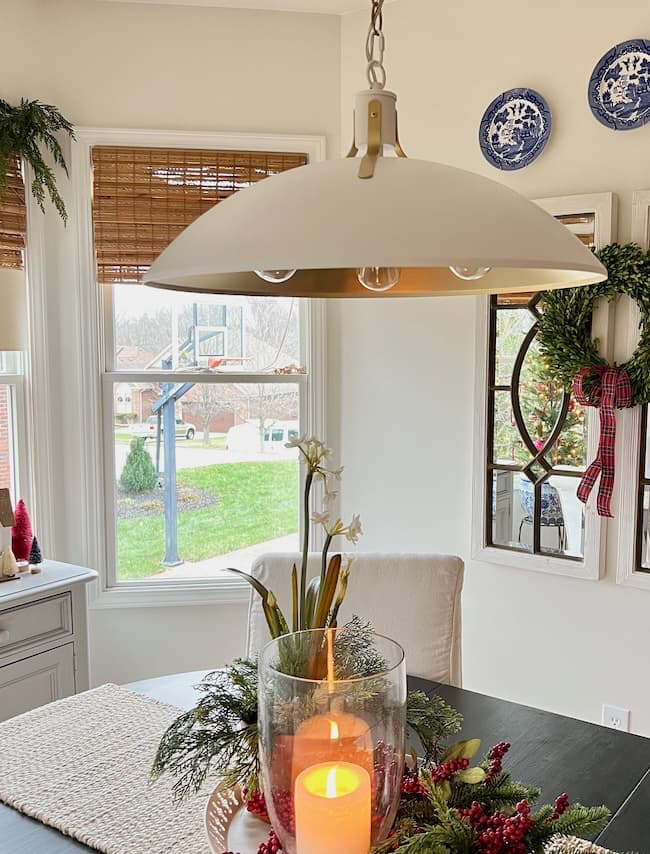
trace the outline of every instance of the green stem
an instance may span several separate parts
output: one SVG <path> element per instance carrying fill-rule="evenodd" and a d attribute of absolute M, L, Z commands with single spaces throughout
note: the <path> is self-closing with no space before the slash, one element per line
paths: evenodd
<path fill-rule="evenodd" d="M 322 555 L 322 559 L 320 581 L 320 589 L 322 592 L 324 584 L 327 565 L 327 559 L 328 551 L 332 541 L 332 536 L 328 532 L 323 548 Z"/>
<path fill-rule="evenodd" d="M 310 493 L 313 479 L 313 472 L 309 471 L 306 476 L 304 497 L 303 518 L 303 544 L 300 589 L 300 603 L 299 616 L 300 628 L 303 629 L 309 628 L 305 625 L 305 609 L 307 574 L 307 564 L 309 541 L 310 511 L 309 506 Z"/>

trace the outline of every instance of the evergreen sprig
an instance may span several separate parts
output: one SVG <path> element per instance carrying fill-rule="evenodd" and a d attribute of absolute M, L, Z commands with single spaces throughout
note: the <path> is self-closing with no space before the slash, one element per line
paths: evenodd
<path fill-rule="evenodd" d="M 178 778 L 173 788 L 174 799 L 179 801 L 200 789 L 210 773 L 219 774 L 219 788 L 226 790 L 239 786 L 248 787 L 251 792 L 257 791 L 259 775 L 257 712 L 257 663 L 252 661 L 238 660 L 224 669 L 209 673 L 197 688 L 204 693 L 195 707 L 179 716 L 165 732 L 157 750 L 151 773 L 154 780 L 167 770 Z"/>
<path fill-rule="evenodd" d="M 437 763 L 441 757 L 443 743 L 448 739 L 460 731 L 463 719 L 461 714 L 447 703 L 443 698 L 435 694 L 429 697 L 422 691 L 409 692 L 407 704 L 407 726 L 419 739 L 423 748 L 423 757 L 426 763 Z"/>
<path fill-rule="evenodd" d="M 15 107 L 0 98 L 0 201 L 6 189 L 8 168 L 12 157 L 18 156 L 28 162 L 33 171 L 31 191 L 41 210 L 45 211 L 45 197 L 47 193 L 63 221 L 67 223 L 67 214 L 63 200 L 57 188 L 54 172 L 43 158 L 41 149 L 48 151 L 57 165 L 61 166 L 67 175 L 68 169 L 57 135 L 61 131 L 74 140 L 74 129 L 70 122 L 63 117 L 55 107 L 32 100 L 21 99 L 20 105 Z"/>

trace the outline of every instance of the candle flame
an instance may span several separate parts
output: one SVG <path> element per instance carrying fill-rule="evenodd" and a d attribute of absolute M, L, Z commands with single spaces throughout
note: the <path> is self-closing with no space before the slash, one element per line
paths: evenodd
<path fill-rule="evenodd" d="M 332 799 L 337 797 L 337 771 L 336 767 L 332 767 L 329 771 L 327 775 L 325 793 L 326 798 Z"/>
<path fill-rule="evenodd" d="M 339 729 L 338 725 L 336 721 L 330 720 L 330 740 L 339 740 Z"/>

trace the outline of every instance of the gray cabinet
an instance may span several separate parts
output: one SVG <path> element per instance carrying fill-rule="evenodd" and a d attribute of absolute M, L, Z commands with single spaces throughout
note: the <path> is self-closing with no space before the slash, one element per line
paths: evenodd
<path fill-rule="evenodd" d="M 0 721 L 47 703 L 87 689 L 89 684 L 86 584 L 97 576 L 93 570 L 48 560 L 44 565 L 42 573 L 34 575 L 23 574 L 0 585 Z"/>

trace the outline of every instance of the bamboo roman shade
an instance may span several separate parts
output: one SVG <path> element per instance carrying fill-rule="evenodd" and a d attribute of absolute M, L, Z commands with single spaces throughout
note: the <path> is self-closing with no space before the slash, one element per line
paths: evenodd
<path fill-rule="evenodd" d="M 143 274 L 155 259 L 179 233 L 205 211 L 232 194 L 266 177 L 307 163 L 307 155 L 290 153 L 98 146 L 92 149 L 93 177 L 93 219 L 98 282 L 106 284 L 140 283 Z"/>
<path fill-rule="evenodd" d="M 24 257 L 26 226 L 26 213 L 25 190 L 20 161 L 16 158 L 11 158 L 7 172 L 7 182 L 5 191 L 0 202 L 0 267 L 22 270 L 24 266 Z"/>

